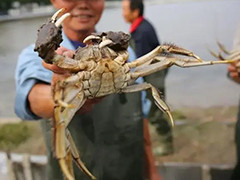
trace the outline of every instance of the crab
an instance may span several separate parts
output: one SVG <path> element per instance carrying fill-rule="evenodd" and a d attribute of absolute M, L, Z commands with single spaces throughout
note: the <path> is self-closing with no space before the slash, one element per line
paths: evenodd
<path fill-rule="evenodd" d="M 175 65 L 183 68 L 216 64 L 224 64 L 233 62 L 232 60 L 216 61 L 204 61 L 192 52 L 172 44 L 165 44 L 157 47 L 149 53 L 131 62 L 128 62 L 129 55 L 127 50 L 131 36 L 123 32 L 107 32 L 95 33 L 85 38 L 86 47 L 78 48 L 75 52 L 72 58 L 57 54 L 55 51 L 60 45 L 62 38 L 61 34 L 62 22 L 71 14 L 67 13 L 60 16 L 63 10 L 61 9 L 52 16 L 50 20 L 39 29 L 38 36 L 34 50 L 38 52 L 39 56 L 48 63 L 54 64 L 61 68 L 68 70 L 71 74 L 68 78 L 58 81 L 53 88 L 53 98 L 55 103 L 53 120 L 54 136 L 54 147 L 55 155 L 58 160 L 63 173 L 67 180 L 74 180 L 74 176 L 72 166 L 72 158 L 82 171 L 92 179 L 96 179 L 85 166 L 81 160 L 77 149 L 68 129 L 68 125 L 75 114 L 83 105 L 87 99 L 92 99 L 105 96 L 114 93 L 128 93 L 146 90 L 151 90 L 154 101 L 158 108 L 167 114 L 172 125 L 174 125 L 173 118 L 167 104 L 162 100 L 159 92 L 154 86 L 146 82 L 139 84 L 134 83 L 137 78 L 142 77 Z"/>

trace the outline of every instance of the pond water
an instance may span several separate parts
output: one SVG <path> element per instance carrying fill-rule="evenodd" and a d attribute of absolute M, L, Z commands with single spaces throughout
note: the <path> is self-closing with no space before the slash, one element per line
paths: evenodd
<path fill-rule="evenodd" d="M 208 60 L 213 59 L 209 53 L 208 49 L 218 51 L 216 43 L 217 40 L 225 44 L 228 49 L 232 49 L 232 43 L 237 26 L 240 21 L 240 1 L 236 0 L 223 0 L 219 1 L 189 2 L 182 3 L 160 4 L 147 4 L 145 10 L 145 16 L 152 22 L 156 29 L 158 35 L 161 42 L 170 42 L 195 52 L 197 54 L 204 59 Z M 202 107 L 230 105 L 237 105 L 239 96 L 239 86 L 226 78 L 227 69 L 227 65 L 219 65 L 214 67 L 208 67 L 184 69 L 176 67 L 171 68 L 166 80 L 166 92 L 167 103 L 173 108 L 177 108 L 185 106 L 198 106 Z M 14 73 L 18 55 L 22 49 L 35 41 L 37 30 L 45 21 L 46 17 L 27 19 L 14 21 L 0 22 L 0 72 L 1 76 L 0 81 L 0 117 L 15 117 L 13 108 L 15 92 L 14 77 Z M 106 31 L 111 30 L 116 31 L 120 30 L 128 32 L 129 25 L 124 22 L 121 15 L 120 3 L 114 7 L 106 9 L 101 20 L 97 26 L 97 31 Z"/>

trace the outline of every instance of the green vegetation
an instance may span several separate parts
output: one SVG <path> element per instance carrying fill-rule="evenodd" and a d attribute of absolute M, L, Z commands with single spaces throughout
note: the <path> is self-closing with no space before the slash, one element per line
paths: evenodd
<path fill-rule="evenodd" d="M 0 126 L 0 149 L 3 150 L 10 150 L 15 148 L 19 145 L 24 142 L 29 138 L 31 134 L 31 131 L 30 127 L 25 123 L 21 122 L 19 123 L 9 124 L 5 124 Z"/>
<path fill-rule="evenodd" d="M 185 119 L 187 118 L 185 114 L 183 114 L 185 113 L 180 110 L 175 110 L 171 112 L 173 116 L 173 117 L 175 120 L 179 120 L 182 119 L 180 120 Z"/>

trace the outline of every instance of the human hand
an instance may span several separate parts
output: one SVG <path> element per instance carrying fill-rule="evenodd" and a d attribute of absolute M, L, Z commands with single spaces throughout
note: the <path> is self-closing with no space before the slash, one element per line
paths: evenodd
<path fill-rule="evenodd" d="M 228 70 L 230 78 L 235 81 L 235 82 L 240 83 L 240 61 L 235 61 L 237 62 L 232 63 L 228 66 Z"/>
<path fill-rule="evenodd" d="M 45 68 L 51 70 L 53 73 L 51 84 L 52 88 L 53 90 L 53 88 L 57 82 L 65 79 L 71 75 L 72 74 L 68 71 L 57 66 L 53 64 L 50 64 L 46 63 L 43 59 L 42 63 Z M 93 99 L 88 99 L 84 104 L 79 110 L 78 113 L 82 114 L 85 113 L 89 112 L 92 109 L 93 105 L 100 102 L 102 98 L 97 98 Z M 63 47 L 59 47 L 56 51 L 57 54 L 72 58 L 74 53 L 74 51 L 68 49 Z"/>
<path fill-rule="evenodd" d="M 51 84 L 53 88 L 54 87 L 56 83 L 57 82 L 61 80 L 65 79 L 71 75 L 72 74 L 68 71 L 53 64 L 46 63 L 43 59 L 42 63 L 43 67 L 45 67 L 47 69 L 51 70 L 53 73 L 52 80 Z M 74 54 L 74 51 L 72 50 L 70 50 L 64 47 L 59 47 L 56 51 L 57 54 L 67 57 L 72 58 Z"/>

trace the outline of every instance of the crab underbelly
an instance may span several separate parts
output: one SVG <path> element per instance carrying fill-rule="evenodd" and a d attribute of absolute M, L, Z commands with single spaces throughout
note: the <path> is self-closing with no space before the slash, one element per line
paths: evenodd
<path fill-rule="evenodd" d="M 127 83 L 125 83 L 125 75 L 119 72 L 115 73 L 110 72 L 106 72 L 99 76 L 95 77 L 90 80 L 90 84 L 89 91 L 91 95 L 91 97 L 99 97 L 107 95 L 114 93 L 118 93 L 121 89 L 127 86 Z"/>
<path fill-rule="evenodd" d="M 91 76 L 89 80 L 89 89 L 90 96 L 88 96 L 92 98 L 96 97 L 99 97 L 111 94 L 120 92 L 122 88 L 123 88 L 127 86 L 126 79 L 126 75 L 123 67 L 119 65 L 115 62 L 111 60 L 103 60 L 98 63 L 98 67 L 91 72 Z"/>
<path fill-rule="evenodd" d="M 115 86 L 114 83 L 114 77 L 112 72 L 105 72 L 107 73 L 103 73 L 101 77 L 101 81 L 99 87 L 99 88 L 95 96 L 98 97 L 100 97 L 106 95 L 111 94 L 115 92 L 116 92 Z"/>

